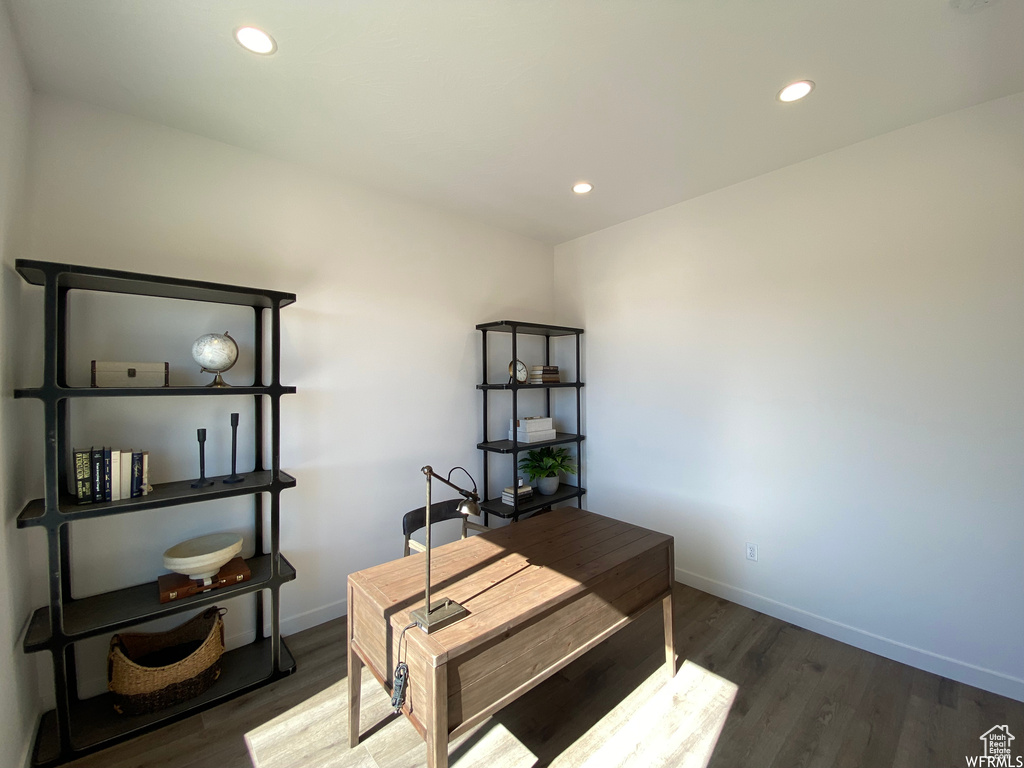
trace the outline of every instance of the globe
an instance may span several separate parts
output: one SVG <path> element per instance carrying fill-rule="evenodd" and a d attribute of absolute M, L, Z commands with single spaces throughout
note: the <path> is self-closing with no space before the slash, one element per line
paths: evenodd
<path fill-rule="evenodd" d="M 221 377 L 222 373 L 228 370 L 236 363 L 238 356 L 238 345 L 226 331 L 224 334 L 205 334 L 194 341 L 192 348 L 192 354 L 193 358 L 203 371 L 216 374 L 215 379 L 207 386 L 216 387 L 224 387 L 228 386 Z"/>

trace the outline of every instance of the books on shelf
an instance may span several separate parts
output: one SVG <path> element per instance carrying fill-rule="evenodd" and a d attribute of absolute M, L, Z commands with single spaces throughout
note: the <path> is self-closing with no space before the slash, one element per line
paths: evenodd
<path fill-rule="evenodd" d="M 520 504 L 533 497 L 533 489 L 531 485 L 522 484 L 515 488 L 510 486 L 503 489 L 502 496 L 502 502 L 509 505 L 513 505 L 516 495 Z"/>
<path fill-rule="evenodd" d="M 94 447 L 91 450 L 91 464 L 93 481 L 92 488 L 93 493 L 92 498 L 93 502 L 101 502 L 105 500 L 104 471 L 103 447 L 98 448 Z"/>
<path fill-rule="evenodd" d="M 133 450 L 131 454 L 131 469 L 129 482 L 131 497 L 140 497 L 149 491 L 143 488 L 143 452 L 138 450 Z"/>
<path fill-rule="evenodd" d="M 529 376 L 528 383 L 532 384 L 553 383 L 559 383 L 560 379 L 559 366 L 531 366 L 529 370 Z"/>
<path fill-rule="evenodd" d="M 72 467 L 74 471 L 73 494 L 80 504 L 104 501 L 117 501 L 147 495 L 152 489 L 148 482 L 148 452 L 135 449 L 122 450 L 94 447 L 90 449 L 73 449 L 72 454 Z"/>
<path fill-rule="evenodd" d="M 120 471 L 119 476 L 120 498 L 127 499 L 132 497 L 131 479 L 132 477 L 132 459 L 133 451 L 129 449 L 120 451 Z"/>
<path fill-rule="evenodd" d="M 141 451 L 141 495 L 147 495 L 153 489 L 149 484 L 149 451 Z"/>
<path fill-rule="evenodd" d="M 515 440 L 519 443 L 533 443 L 553 440 L 556 439 L 556 431 L 551 429 L 528 432 L 520 430 L 514 431 L 510 429 L 508 439 Z"/>
<path fill-rule="evenodd" d="M 108 493 L 106 497 L 108 501 L 118 501 L 122 499 L 121 462 L 123 452 L 114 449 L 110 454 L 110 467 L 107 480 Z"/>
<path fill-rule="evenodd" d="M 92 501 L 92 483 L 91 458 L 91 451 L 81 450 L 73 450 L 75 477 L 75 493 L 76 497 L 80 503 L 87 503 Z"/>
<path fill-rule="evenodd" d="M 112 473 L 112 457 L 110 448 L 105 447 L 102 449 L 104 480 L 103 484 L 104 496 L 103 500 L 112 501 L 111 471 Z"/>
<path fill-rule="evenodd" d="M 531 432 L 549 430 L 553 429 L 553 419 L 549 417 L 534 416 L 519 419 L 515 421 L 510 419 L 509 430 L 516 429 L 522 432 Z"/>

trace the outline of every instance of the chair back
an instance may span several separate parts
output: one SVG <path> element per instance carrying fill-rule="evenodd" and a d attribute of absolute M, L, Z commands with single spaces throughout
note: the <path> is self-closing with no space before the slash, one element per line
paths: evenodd
<path fill-rule="evenodd" d="M 465 517 L 457 510 L 461 499 L 453 499 L 440 502 L 431 502 L 431 524 L 452 519 L 461 519 Z M 403 518 L 403 535 L 408 536 L 426 526 L 426 506 L 407 512 Z"/>

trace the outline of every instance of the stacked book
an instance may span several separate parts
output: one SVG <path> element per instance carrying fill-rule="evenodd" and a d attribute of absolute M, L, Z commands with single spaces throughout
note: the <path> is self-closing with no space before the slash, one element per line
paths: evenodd
<path fill-rule="evenodd" d="M 74 494 L 80 504 L 127 499 L 147 495 L 151 489 L 148 482 L 149 468 L 149 452 L 138 450 L 120 450 L 103 447 L 94 447 L 87 450 L 75 449 L 73 453 L 74 485 Z"/>
<path fill-rule="evenodd" d="M 532 443 L 552 440 L 556 439 L 556 432 L 553 426 L 553 421 L 551 417 L 529 417 L 512 422 L 510 419 L 509 440 L 515 440 L 519 443 Z"/>
<path fill-rule="evenodd" d="M 559 383 L 560 379 L 559 366 L 530 366 L 528 384 L 536 384 Z"/>
<path fill-rule="evenodd" d="M 502 498 L 502 502 L 510 506 L 515 506 L 515 497 L 518 497 L 518 503 L 520 505 L 532 498 L 533 492 L 532 486 L 524 484 L 520 484 L 516 489 L 510 486 L 503 489 Z"/>

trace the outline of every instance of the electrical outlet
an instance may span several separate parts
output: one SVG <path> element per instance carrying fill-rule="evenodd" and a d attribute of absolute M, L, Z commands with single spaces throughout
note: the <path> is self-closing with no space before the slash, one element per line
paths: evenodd
<path fill-rule="evenodd" d="M 746 559 L 757 562 L 758 558 L 758 549 L 756 544 L 750 543 L 748 542 L 746 545 Z"/>

